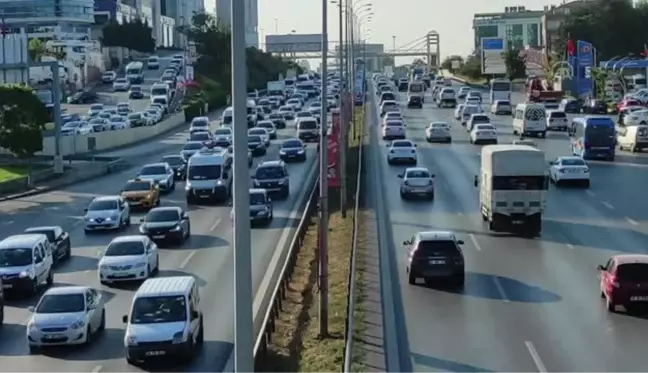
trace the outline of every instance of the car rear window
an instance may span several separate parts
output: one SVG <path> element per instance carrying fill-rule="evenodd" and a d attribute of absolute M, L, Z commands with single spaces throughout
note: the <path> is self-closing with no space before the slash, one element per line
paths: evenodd
<path fill-rule="evenodd" d="M 433 241 L 422 241 L 418 244 L 416 252 L 416 256 L 419 257 L 444 256 L 445 257 L 459 255 L 459 249 L 454 241 L 446 240 L 438 240 Z"/>
<path fill-rule="evenodd" d="M 566 118 L 566 114 L 563 112 L 551 112 L 550 117 L 551 118 Z"/>
<path fill-rule="evenodd" d="M 627 264 L 622 264 L 617 267 L 616 274 L 616 278 L 621 281 L 634 282 L 648 282 L 648 263 L 629 263 Z"/>

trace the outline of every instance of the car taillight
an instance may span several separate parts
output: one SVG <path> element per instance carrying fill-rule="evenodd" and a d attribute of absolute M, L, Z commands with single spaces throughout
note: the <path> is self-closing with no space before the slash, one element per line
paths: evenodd
<path fill-rule="evenodd" d="M 620 288 L 620 283 L 616 281 L 616 278 L 615 277 L 611 277 L 610 280 L 610 284 L 615 288 Z"/>

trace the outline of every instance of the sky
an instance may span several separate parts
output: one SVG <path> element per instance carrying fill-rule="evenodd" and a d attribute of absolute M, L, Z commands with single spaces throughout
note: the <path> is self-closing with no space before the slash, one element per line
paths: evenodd
<path fill-rule="evenodd" d="M 473 39 L 472 21 L 474 13 L 503 12 L 506 6 L 524 6 L 529 10 L 542 10 L 544 5 L 559 5 L 563 0 L 397 0 L 355 0 L 356 5 L 371 4 L 372 19 L 368 25 L 371 30 L 367 38 L 370 43 L 384 44 L 386 49 L 392 49 L 394 35 L 396 39 L 396 48 L 422 37 L 432 30 L 439 32 L 442 58 L 452 54 L 467 55 L 473 50 Z M 322 33 L 322 1 L 314 0 L 258 0 L 259 30 L 263 40 L 266 34 L 286 34 L 294 30 L 298 33 L 313 34 Z M 328 18 L 329 40 L 333 41 L 338 40 L 338 6 L 328 1 Z M 211 12 L 214 8 L 214 0 L 205 0 L 206 9 Z M 396 63 L 410 63 L 413 57 L 398 58 Z"/>

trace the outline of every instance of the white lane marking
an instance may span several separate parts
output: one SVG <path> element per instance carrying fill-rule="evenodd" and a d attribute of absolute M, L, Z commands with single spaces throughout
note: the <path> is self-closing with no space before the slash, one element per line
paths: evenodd
<path fill-rule="evenodd" d="M 103 365 L 96 365 L 92 370 L 91 372 L 93 373 L 97 373 L 100 372 L 103 367 L 101 366 Z"/>
<path fill-rule="evenodd" d="M 509 302 L 509 300 L 500 281 L 498 277 L 493 277 L 493 280 L 497 289 L 500 294 L 500 296 L 504 302 Z"/>
<path fill-rule="evenodd" d="M 180 269 L 184 269 L 189 263 L 193 257 L 196 253 L 196 251 L 191 251 L 182 262 L 180 265 Z"/>
<path fill-rule="evenodd" d="M 625 217 L 626 221 L 627 221 L 632 225 L 638 225 L 640 224 L 636 221 L 628 217 Z"/>
<path fill-rule="evenodd" d="M 590 196 L 593 197 L 596 195 L 595 193 L 589 190 L 585 190 L 585 193 Z"/>
<path fill-rule="evenodd" d="M 534 362 L 540 373 L 544 373 L 548 372 L 537 351 L 532 342 L 528 341 L 525 341 L 525 345 L 529 352 Z"/>
<path fill-rule="evenodd" d="M 221 222 L 221 218 L 218 218 L 211 227 L 210 230 L 210 232 L 213 232 L 217 227 L 220 223 Z"/>
<path fill-rule="evenodd" d="M 82 224 L 85 221 L 81 220 L 77 220 L 71 225 L 74 227 L 75 227 Z"/>
<path fill-rule="evenodd" d="M 601 204 L 602 204 L 606 207 L 611 210 L 615 209 L 614 208 L 611 204 L 605 201 L 602 201 Z"/>
<path fill-rule="evenodd" d="M 477 240 L 475 235 L 473 234 L 471 234 L 469 235 L 472 242 L 476 249 L 476 250 L 481 251 L 482 249 Z"/>
<path fill-rule="evenodd" d="M 566 244 L 566 246 L 570 249 L 574 249 L 574 245 L 570 244 Z"/>

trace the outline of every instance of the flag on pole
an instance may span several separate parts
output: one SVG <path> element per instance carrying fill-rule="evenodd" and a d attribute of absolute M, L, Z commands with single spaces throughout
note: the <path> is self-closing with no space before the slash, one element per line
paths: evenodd
<path fill-rule="evenodd" d="M 574 42 L 572 38 L 568 34 L 567 49 L 567 54 L 570 56 L 574 56 L 576 51 L 575 43 Z"/>

